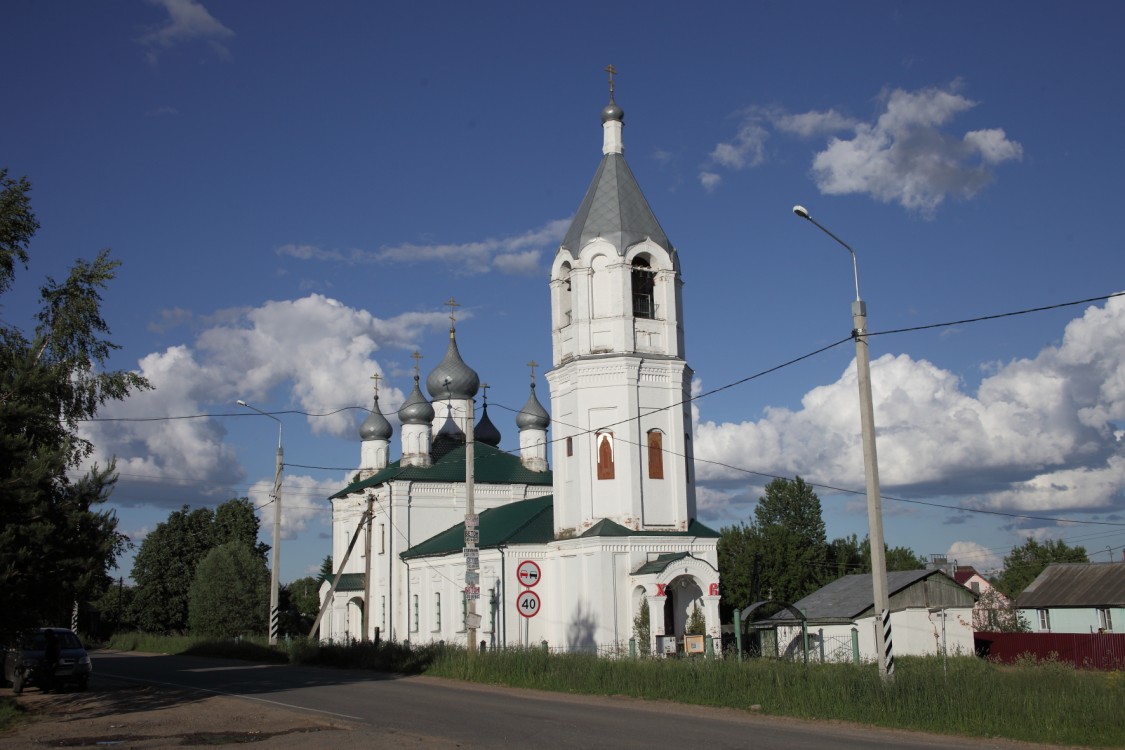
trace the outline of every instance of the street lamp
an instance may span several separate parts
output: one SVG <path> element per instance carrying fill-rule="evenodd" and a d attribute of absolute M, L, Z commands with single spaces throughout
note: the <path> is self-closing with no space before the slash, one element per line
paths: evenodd
<path fill-rule="evenodd" d="M 872 569 L 872 580 L 875 610 L 878 614 L 880 627 L 876 627 L 876 646 L 880 671 L 884 677 L 892 677 L 894 669 L 883 528 L 870 374 L 869 349 L 867 339 L 866 306 L 859 293 L 858 274 L 855 252 L 850 246 L 811 217 L 807 209 L 797 204 L 792 211 L 799 217 L 809 221 L 849 251 L 852 256 L 856 298 L 852 305 L 853 334 L 856 344 L 856 358 L 860 406 L 860 414 L 864 462 Z"/>
<path fill-rule="evenodd" d="M 278 639 L 279 623 L 279 575 L 281 523 L 283 450 L 282 443 L 282 423 L 280 419 L 272 414 L 265 412 L 242 400 L 238 400 L 237 404 L 252 410 L 270 418 L 277 422 L 279 426 L 274 489 L 271 495 L 274 506 L 270 610 L 269 617 L 269 645 L 275 645 Z"/>

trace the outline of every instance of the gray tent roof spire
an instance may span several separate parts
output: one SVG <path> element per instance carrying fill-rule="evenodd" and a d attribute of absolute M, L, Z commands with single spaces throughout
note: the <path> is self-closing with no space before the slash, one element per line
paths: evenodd
<path fill-rule="evenodd" d="M 587 243 L 599 237 L 613 243 L 619 255 L 624 255 L 629 247 L 648 238 L 670 252 L 674 251 L 665 233 L 644 196 L 621 151 L 605 153 L 585 196 L 561 244 L 575 258 Z M 601 112 L 603 128 L 623 128 L 624 112 L 613 99 L 611 70 L 611 101 Z"/>

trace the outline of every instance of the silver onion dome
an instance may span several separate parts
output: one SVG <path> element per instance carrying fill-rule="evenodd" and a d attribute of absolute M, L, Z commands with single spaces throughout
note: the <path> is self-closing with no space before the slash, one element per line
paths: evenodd
<path fill-rule="evenodd" d="M 475 441 L 487 444 L 493 447 L 499 447 L 502 437 L 500 432 L 490 419 L 487 412 L 487 401 L 482 405 L 482 414 L 480 419 L 475 426 L 473 432 Z"/>
<path fill-rule="evenodd" d="M 520 431 L 527 429 L 539 429 L 546 430 L 550 422 L 550 417 L 538 400 L 535 391 L 535 384 L 532 383 L 529 399 L 516 417 L 516 424 Z"/>
<path fill-rule="evenodd" d="M 414 387 L 410 395 L 400 408 L 398 414 L 400 421 L 404 424 L 410 424 L 414 425 L 431 423 L 435 415 L 434 407 L 424 398 L 419 385 L 419 377 L 415 374 L 414 381 Z"/>
<path fill-rule="evenodd" d="M 388 440 L 392 437 L 393 429 L 390 423 L 381 412 L 378 399 L 378 395 L 376 394 L 371 414 L 365 420 L 359 429 L 361 441 L 382 440 Z"/>
<path fill-rule="evenodd" d="M 471 399 L 479 392 L 480 380 L 476 372 L 462 360 L 456 343 L 455 334 L 451 329 L 449 345 L 444 360 L 427 376 L 426 387 L 431 397 L 436 400 L 449 399 Z"/>

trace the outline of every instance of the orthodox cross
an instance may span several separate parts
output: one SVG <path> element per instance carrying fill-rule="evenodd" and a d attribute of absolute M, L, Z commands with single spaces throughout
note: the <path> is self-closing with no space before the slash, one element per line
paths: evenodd
<path fill-rule="evenodd" d="M 532 360 L 526 365 L 531 369 L 531 380 L 534 385 L 535 379 L 535 368 L 539 366 L 538 363 Z"/>
<path fill-rule="evenodd" d="M 487 391 L 490 387 L 490 385 L 486 383 L 481 383 L 481 387 L 483 394 L 483 399 L 486 405 L 487 401 Z"/>
<path fill-rule="evenodd" d="M 611 64 L 604 69 L 609 75 L 609 89 L 611 100 L 612 101 L 614 97 L 614 81 L 613 77 L 617 72 L 613 65 Z"/>
<path fill-rule="evenodd" d="M 376 373 L 372 375 L 370 379 L 374 381 L 374 387 L 375 397 L 377 398 L 378 394 L 379 382 L 381 379 L 381 377 L 377 371 Z"/>
<path fill-rule="evenodd" d="M 409 356 L 415 360 L 414 369 L 414 373 L 416 380 L 419 376 L 420 366 L 420 360 L 424 357 L 417 350 Z"/>
<path fill-rule="evenodd" d="M 455 308 L 462 306 L 454 300 L 456 299 L 451 296 L 451 299 L 444 303 L 446 305 L 450 307 L 450 312 L 449 317 L 451 321 L 451 329 L 452 331 L 454 326 L 455 320 Z"/>

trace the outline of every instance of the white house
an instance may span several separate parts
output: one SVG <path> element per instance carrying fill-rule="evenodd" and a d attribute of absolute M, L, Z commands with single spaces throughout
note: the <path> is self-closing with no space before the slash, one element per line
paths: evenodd
<path fill-rule="evenodd" d="M 1125 562 L 1106 562 L 1102 563 L 1056 563 L 1048 565 L 1040 574 L 1016 599 L 1016 605 L 1034 632 L 1073 633 L 1125 632 Z"/>
<path fill-rule="evenodd" d="M 685 358 L 680 258 L 650 208 L 623 156 L 624 113 L 611 97 L 601 114 L 603 158 L 551 265 L 549 291 L 553 363 L 547 375 L 552 418 L 537 400 L 533 375 L 531 394 L 515 422 L 519 432 L 518 456 L 500 450 L 501 434 L 483 409 L 475 412 L 480 378 L 462 359 L 452 325 L 446 358 L 426 377 L 427 400 L 416 368 L 413 392 L 399 410 L 401 459 L 389 462 L 393 428 L 377 407 L 361 429 L 361 464 L 356 480 L 333 496 L 333 559 L 340 576 L 333 591 L 327 582 L 321 592 L 332 601 L 320 628 L 322 638 L 345 639 L 381 636 L 392 640 L 466 642 L 469 602 L 482 617 L 476 638 L 492 645 L 547 644 L 568 651 L 622 646 L 634 634 L 634 620 L 648 601 L 651 635 L 682 634 L 692 610 L 699 607 L 712 637 L 719 636 L 717 533 L 697 522 L 689 398 L 692 372 Z M 465 523 L 470 492 L 476 514 Z M 465 472 L 472 451 L 473 480 Z"/>
<path fill-rule="evenodd" d="M 939 569 L 887 572 L 893 655 L 974 654 L 974 644 L 972 611 L 976 596 Z M 851 661 L 855 649 L 861 661 L 877 661 L 875 630 L 877 628 L 871 574 L 844 576 L 794 603 L 793 608 L 803 612 L 810 637 L 810 659 L 820 659 L 822 639 L 825 661 Z M 795 656 L 802 650 L 802 625 L 789 610 L 785 610 L 755 626 L 759 628 L 775 627 L 778 655 Z"/>

